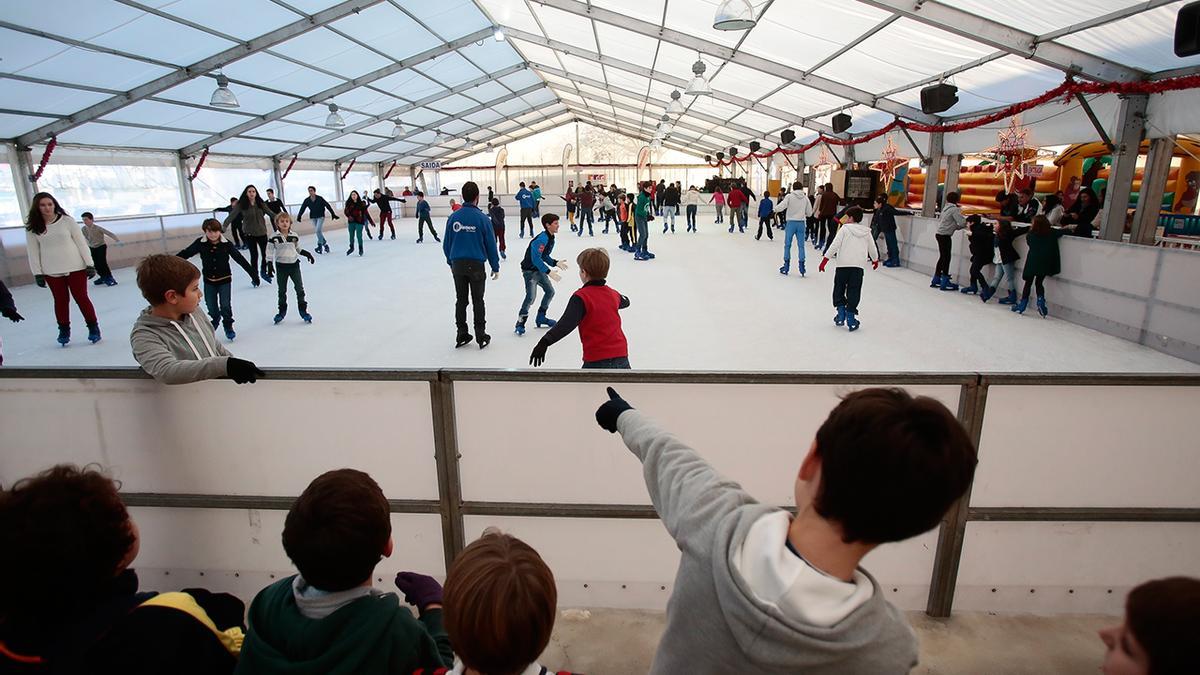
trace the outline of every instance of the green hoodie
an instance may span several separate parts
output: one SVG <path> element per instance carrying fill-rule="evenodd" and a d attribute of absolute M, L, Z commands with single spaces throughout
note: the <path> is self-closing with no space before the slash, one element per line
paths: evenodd
<path fill-rule="evenodd" d="M 450 666 L 454 661 L 442 622 L 442 610 L 427 610 L 418 622 L 393 593 L 372 594 L 353 601 L 321 619 L 308 619 L 300 613 L 293 591 L 293 576 L 273 584 L 259 593 L 251 604 L 248 619 L 249 628 L 235 673 L 242 675 L 360 675 L 409 674 L 420 668 Z"/>

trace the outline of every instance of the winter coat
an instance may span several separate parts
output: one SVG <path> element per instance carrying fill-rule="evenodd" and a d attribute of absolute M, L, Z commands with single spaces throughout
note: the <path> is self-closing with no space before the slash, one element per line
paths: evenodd
<path fill-rule="evenodd" d="M 239 206 L 233 209 L 230 219 L 231 224 L 241 223 L 243 234 L 250 236 L 266 236 L 271 230 L 272 214 L 265 204 L 252 203 L 246 208 Z"/>
<path fill-rule="evenodd" d="M 457 260 L 473 260 L 489 262 L 493 273 L 499 273 L 499 259 L 495 233 L 490 218 L 481 212 L 475 204 L 468 203 L 450 216 L 445 226 L 443 240 L 443 249 L 448 265 Z"/>
<path fill-rule="evenodd" d="M 252 280 L 258 282 L 258 276 L 256 272 L 232 243 L 222 238 L 215 243 L 211 242 L 205 237 L 200 237 L 187 247 L 178 253 L 178 257 L 186 259 L 196 255 L 201 255 L 202 273 L 205 280 L 214 283 L 229 282 L 232 278 L 230 259 L 232 259 L 249 274 Z"/>
<path fill-rule="evenodd" d="M 997 245 L 1000 251 L 1001 258 L 1001 262 L 1005 264 L 1013 263 L 1020 259 L 1020 256 L 1015 249 L 1014 245 L 1016 239 L 1028 233 L 1030 228 L 1026 227 L 1020 228 L 1010 228 L 1006 229 L 1002 229 L 996 236 Z"/>
<path fill-rule="evenodd" d="M 878 249 L 869 227 L 861 223 L 851 223 L 843 225 L 839 228 L 836 235 L 824 254 L 826 258 L 837 258 L 837 264 L 839 268 L 848 267 L 863 267 L 867 261 L 875 261 L 879 259 Z"/>
<path fill-rule="evenodd" d="M 824 218 L 834 217 L 837 212 L 840 198 L 833 190 L 825 190 L 818 198 L 817 212 L 819 217 Z"/>
<path fill-rule="evenodd" d="M 936 235 L 952 235 L 957 231 L 966 228 L 966 222 L 965 217 L 958 204 L 948 203 L 943 210 L 936 231 Z"/>
<path fill-rule="evenodd" d="M 39 235 L 26 229 L 27 255 L 32 275 L 64 276 L 93 266 L 91 250 L 78 224 L 70 216 L 62 215 L 46 226 L 46 231 Z"/>
<path fill-rule="evenodd" d="M 785 220 L 790 221 L 806 221 L 808 217 L 812 214 L 812 205 L 807 195 L 804 194 L 803 190 L 794 190 L 783 197 L 775 207 L 775 211 L 780 212 L 786 212 Z"/>
<path fill-rule="evenodd" d="M 183 384 L 226 376 L 228 358 L 232 355 L 217 340 L 208 318 L 199 309 L 177 321 L 153 315 L 151 308 L 146 308 L 137 319 L 130 335 L 130 342 L 134 357 L 146 372 L 163 384 Z"/>
<path fill-rule="evenodd" d="M 690 189 L 684 193 L 683 200 L 683 204 L 686 206 L 695 206 L 700 204 L 700 194 L 698 190 Z"/>
<path fill-rule="evenodd" d="M 971 263 L 989 264 L 993 260 L 995 251 L 995 235 L 992 225 L 983 221 L 970 229 L 969 248 L 971 255 Z"/>
<path fill-rule="evenodd" d="M 1039 235 L 1029 231 L 1027 236 L 1028 252 L 1023 271 L 1023 279 L 1031 279 L 1037 276 L 1053 277 L 1061 272 L 1061 262 L 1058 239 L 1068 234 L 1068 230 L 1060 229 L 1052 229 L 1048 235 Z M 1030 228 L 1020 228 L 1025 231 Z"/>
<path fill-rule="evenodd" d="M 758 209 L 758 217 L 762 220 L 771 216 L 774 210 L 774 205 L 771 199 L 765 198 L 760 201 Z"/>
<path fill-rule="evenodd" d="M 363 223 L 369 221 L 368 203 L 361 200 L 354 202 L 346 201 L 344 208 L 344 212 L 350 223 Z"/>

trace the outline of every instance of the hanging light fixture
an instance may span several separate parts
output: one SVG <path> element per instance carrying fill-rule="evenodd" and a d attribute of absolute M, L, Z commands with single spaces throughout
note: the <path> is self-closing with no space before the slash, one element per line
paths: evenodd
<path fill-rule="evenodd" d="M 436 129 L 435 134 L 434 143 L 440 144 L 447 142 L 448 138 L 440 129 Z"/>
<path fill-rule="evenodd" d="M 664 113 L 660 118 L 660 129 L 665 133 L 670 133 L 673 129 L 673 125 L 668 115 Z"/>
<path fill-rule="evenodd" d="M 219 69 L 216 77 L 217 83 L 217 87 L 211 96 L 210 105 L 215 107 L 226 108 L 238 108 L 240 105 L 235 95 L 229 88 L 229 80 Z"/>
<path fill-rule="evenodd" d="M 748 0 L 724 0 L 719 6 L 714 17 L 713 24 L 714 29 L 727 31 L 748 30 L 756 26 L 756 20 L 754 16 L 754 9 Z"/>
<path fill-rule="evenodd" d="M 394 126 L 391 133 L 392 138 L 396 138 L 402 136 L 404 132 L 404 130 L 400 120 L 396 118 L 393 122 Z"/>
<path fill-rule="evenodd" d="M 653 150 L 658 151 L 656 150 L 661 150 L 662 146 L 662 140 L 655 138 L 651 142 L 649 147 Z"/>
<path fill-rule="evenodd" d="M 671 92 L 670 96 L 672 100 L 667 106 L 666 109 L 667 113 L 674 114 L 682 114 L 685 110 L 683 105 L 681 102 L 681 92 L 677 89 Z"/>
<path fill-rule="evenodd" d="M 328 106 L 329 113 L 325 121 L 324 125 L 329 128 L 333 128 L 337 129 L 344 128 L 346 125 L 345 121 L 338 112 L 338 106 L 333 103 L 329 103 Z"/>
<path fill-rule="evenodd" d="M 703 76 L 706 70 L 706 66 L 703 61 L 699 59 L 693 64 L 692 69 L 694 76 L 687 86 L 684 93 L 694 96 L 708 95 L 712 95 L 712 91 L 707 79 Z"/>
<path fill-rule="evenodd" d="M 503 42 L 506 40 L 506 36 L 503 30 L 500 26 L 496 26 L 493 33 L 493 37 L 496 42 Z"/>

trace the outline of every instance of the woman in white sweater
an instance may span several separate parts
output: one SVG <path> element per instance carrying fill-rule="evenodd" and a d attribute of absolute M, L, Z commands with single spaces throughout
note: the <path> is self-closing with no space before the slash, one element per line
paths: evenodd
<path fill-rule="evenodd" d="M 39 288 L 49 287 L 53 295 L 55 314 L 59 328 L 58 342 L 65 347 L 70 340 L 70 310 L 69 299 L 73 296 L 89 329 L 88 339 L 94 344 L 101 339 L 96 313 L 87 293 L 87 280 L 95 276 L 90 249 L 78 223 L 68 216 L 53 196 L 41 191 L 34 198 L 26 222 L 27 253 L 31 271 Z"/>

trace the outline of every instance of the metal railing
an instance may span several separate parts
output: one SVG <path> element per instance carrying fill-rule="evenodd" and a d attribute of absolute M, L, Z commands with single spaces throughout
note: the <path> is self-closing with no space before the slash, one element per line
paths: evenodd
<path fill-rule="evenodd" d="M 284 369 L 269 371 L 270 380 L 317 381 L 398 381 L 429 383 L 438 490 L 438 500 L 390 499 L 390 511 L 403 514 L 439 514 L 446 566 L 465 548 L 465 516 L 496 516 L 548 518 L 657 519 L 653 506 L 636 504 L 464 501 L 461 476 L 455 386 L 458 382 L 551 383 L 769 385 L 955 385 L 959 387 L 957 418 L 978 448 L 981 439 L 990 386 L 1200 387 L 1200 374 L 1118 374 L 844 373 L 607 371 L 320 369 Z M 1000 507 L 971 507 L 971 489 L 947 511 L 939 527 L 926 613 L 934 617 L 950 616 L 968 522 L 1087 522 L 1200 523 L 1200 508 L 1165 508 L 1151 507 L 1087 508 L 1016 505 Z M 127 506 L 145 507 L 288 510 L 296 497 L 292 496 L 155 493 L 123 493 Z M 131 368 L 0 368 L 0 379 L 151 379 L 142 370 Z"/>

